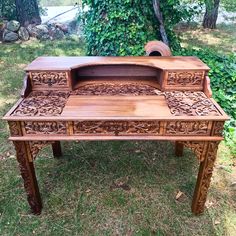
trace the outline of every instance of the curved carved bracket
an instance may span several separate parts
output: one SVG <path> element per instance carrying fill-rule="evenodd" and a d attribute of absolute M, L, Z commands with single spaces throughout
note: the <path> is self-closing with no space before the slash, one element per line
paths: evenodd
<path fill-rule="evenodd" d="M 21 92 L 21 96 L 22 98 L 26 98 L 29 94 L 31 92 L 32 88 L 29 76 L 26 74 L 24 78 L 22 91 Z"/>
<path fill-rule="evenodd" d="M 191 149 L 196 155 L 199 162 L 205 161 L 204 160 L 206 155 L 208 142 L 206 141 L 181 141 L 178 143 L 181 143 L 186 147 Z"/>
<path fill-rule="evenodd" d="M 44 147 L 53 143 L 55 142 L 53 141 L 30 141 L 29 144 L 29 146 L 33 161 L 35 159 L 37 154 L 38 154 L 40 150 L 44 148 Z"/>
<path fill-rule="evenodd" d="M 207 76 L 205 77 L 204 88 L 204 92 L 208 98 L 211 98 L 212 96 L 212 91 L 210 85 L 210 80 L 209 76 Z"/>

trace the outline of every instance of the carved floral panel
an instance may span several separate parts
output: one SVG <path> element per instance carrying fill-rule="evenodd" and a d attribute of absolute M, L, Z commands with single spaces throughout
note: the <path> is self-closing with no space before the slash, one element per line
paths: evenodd
<path fill-rule="evenodd" d="M 168 121 L 166 127 L 166 134 L 169 135 L 209 135 L 210 131 L 209 127 L 208 129 L 210 122 L 208 121 Z"/>
<path fill-rule="evenodd" d="M 186 92 L 178 91 L 173 91 L 171 92 L 165 92 L 164 95 L 165 95 L 168 106 L 170 109 L 171 114 L 178 116 L 184 115 L 191 116 L 217 116 L 221 115 L 221 114 L 209 98 L 207 98 L 205 94 L 202 92 L 198 92 L 184 91 Z"/>
<path fill-rule="evenodd" d="M 28 121 L 24 122 L 25 126 L 24 126 L 26 135 L 27 134 L 34 135 L 58 135 L 67 134 L 66 122 L 58 121 Z"/>
<path fill-rule="evenodd" d="M 90 135 L 94 134 L 107 135 L 131 135 L 133 134 L 138 135 L 142 135 L 146 134 L 151 135 L 159 135 L 160 133 L 160 122 L 158 121 L 76 121 L 73 125 L 74 134 L 83 135 Z"/>
<path fill-rule="evenodd" d="M 204 72 L 192 71 L 182 71 L 178 72 L 168 72 L 167 83 L 168 84 L 166 85 L 179 87 L 184 86 L 202 86 L 203 82 L 203 80 Z"/>
<path fill-rule="evenodd" d="M 68 76 L 67 72 L 59 72 L 61 71 L 55 72 L 48 71 L 44 71 L 42 72 L 32 72 L 30 73 L 33 87 L 34 86 L 41 87 L 49 87 L 53 86 L 58 87 L 68 87 Z"/>
<path fill-rule="evenodd" d="M 119 95 L 130 95 L 134 96 L 141 95 L 157 95 L 156 90 L 157 92 L 156 88 L 146 84 L 136 83 L 111 83 L 103 82 L 105 83 L 101 83 L 89 84 L 82 86 L 75 90 L 70 94 L 75 95 L 100 95 L 98 96 L 104 95 L 108 95 L 112 96 Z M 161 94 L 161 91 L 158 92 Z"/>
<path fill-rule="evenodd" d="M 14 116 L 57 116 L 61 114 L 64 107 L 66 103 L 69 93 L 68 92 L 46 91 L 33 91 L 28 97 L 24 99 L 11 115 Z"/>

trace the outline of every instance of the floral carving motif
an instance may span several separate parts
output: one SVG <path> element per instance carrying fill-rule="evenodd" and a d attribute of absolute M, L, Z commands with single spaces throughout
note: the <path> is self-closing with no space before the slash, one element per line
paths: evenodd
<path fill-rule="evenodd" d="M 213 136 L 222 136 L 223 134 L 224 126 L 224 122 L 222 121 L 217 121 L 215 122 L 214 123 L 213 132 Z"/>
<path fill-rule="evenodd" d="M 171 135 L 208 135 L 210 131 L 208 128 L 210 122 L 208 121 L 168 121 L 166 127 L 166 134 Z"/>
<path fill-rule="evenodd" d="M 24 181 L 24 186 L 27 194 L 27 198 L 29 203 L 32 210 L 35 214 L 39 214 L 41 212 L 42 206 L 40 197 L 38 189 L 37 182 L 35 185 L 35 179 L 33 165 L 31 162 L 30 164 L 28 159 L 29 159 L 28 155 L 30 155 L 27 149 L 27 142 L 15 141 L 14 142 L 15 147 L 16 151 L 16 154 L 20 169 L 21 174 Z"/>
<path fill-rule="evenodd" d="M 66 134 L 67 132 L 66 126 L 66 122 L 58 121 L 59 122 L 53 121 L 41 121 L 43 122 L 37 121 L 28 121 L 23 123 L 25 123 L 25 130 L 26 134 L 36 135 L 43 134 Z"/>
<path fill-rule="evenodd" d="M 176 116 L 186 115 L 191 116 L 207 116 L 211 115 L 213 116 L 217 116 L 221 115 L 217 108 L 215 106 L 210 99 L 209 100 L 203 92 L 193 92 L 187 91 L 183 92 L 179 91 L 174 91 L 172 92 L 165 92 L 165 96 L 171 113 Z"/>
<path fill-rule="evenodd" d="M 160 122 L 158 121 L 76 121 L 73 125 L 74 134 L 78 134 L 82 135 L 86 134 L 91 135 L 91 134 L 116 135 L 126 135 L 133 134 L 140 135 L 144 134 L 157 135 L 160 133 Z"/>
<path fill-rule="evenodd" d="M 207 142 L 203 141 L 182 141 L 184 142 L 179 142 L 181 143 L 186 147 L 191 149 L 196 155 L 198 160 L 201 162 L 205 159 L 205 155 L 207 146 Z"/>
<path fill-rule="evenodd" d="M 69 93 L 67 92 L 42 91 L 41 91 L 33 91 L 28 97 L 24 99 L 12 114 L 12 116 L 56 116 L 60 115 L 64 107 L 66 102 L 69 95 Z"/>
<path fill-rule="evenodd" d="M 10 132 L 12 136 L 22 136 L 21 127 L 19 123 L 20 122 L 14 121 L 10 121 L 8 122 L 9 126 Z"/>
<path fill-rule="evenodd" d="M 179 86 L 177 87 L 183 86 L 187 86 L 185 85 L 192 86 L 197 86 L 195 85 L 201 86 L 203 83 L 203 79 L 204 73 L 202 72 L 198 72 L 194 71 L 196 72 L 169 72 L 168 75 L 167 81 L 167 85 L 174 86 Z"/>
<path fill-rule="evenodd" d="M 156 89 L 156 88 L 149 85 L 137 83 L 109 83 L 105 82 L 107 83 L 95 84 L 89 84 L 82 86 L 71 93 L 73 95 L 108 95 L 112 96 L 117 95 L 131 95 L 135 96 L 140 95 L 157 95 L 157 91 L 161 94 L 161 92 L 157 90 Z"/>
<path fill-rule="evenodd" d="M 197 202 L 193 204 L 193 209 L 196 214 L 202 213 L 204 210 L 204 206 L 206 201 L 208 189 L 210 185 L 211 178 L 213 171 L 217 151 L 219 142 L 215 142 L 211 141 L 213 142 L 208 142 L 208 146 L 207 155 L 205 159 L 201 164 L 199 171 L 200 171 L 198 176 L 199 180 L 199 186 L 196 186 L 197 190 L 197 192 L 195 189 L 195 194 L 194 199 L 195 197 Z"/>
<path fill-rule="evenodd" d="M 53 143 L 53 141 L 30 141 L 29 143 L 31 154 L 33 159 L 35 159 L 36 156 L 41 149 L 48 145 Z"/>
<path fill-rule="evenodd" d="M 55 72 L 45 71 L 43 72 L 31 72 L 31 77 L 33 85 L 34 86 L 46 86 L 50 87 L 53 85 L 62 87 L 67 87 L 68 76 L 66 72 Z"/>

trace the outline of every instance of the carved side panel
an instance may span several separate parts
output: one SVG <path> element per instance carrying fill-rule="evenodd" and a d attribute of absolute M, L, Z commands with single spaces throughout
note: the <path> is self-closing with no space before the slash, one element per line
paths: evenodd
<path fill-rule="evenodd" d="M 30 153 L 28 149 L 28 147 L 27 142 L 24 142 L 14 141 L 15 148 L 16 150 L 16 154 L 20 169 L 21 175 L 24 181 L 24 185 L 27 195 L 27 199 L 31 208 L 35 214 L 39 214 L 41 211 L 42 206 L 37 184 L 34 171 L 33 164 L 29 162 L 29 159 L 31 159 L 31 157 L 29 157 Z"/>
<path fill-rule="evenodd" d="M 198 160 L 201 162 L 205 159 L 205 155 L 207 150 L 207 142 L 203 141 L 182 141 L 184 142 L 178 141 L 181 143 L 186 147 L 191 149 L 195 154 L 196 155 Z"/>
<path fill-rule="evenodd" d="M 224 121 L 218 121 L 214 122 L 214 123 L 212 135 L 215 136 L 223 136 L 224 125 Z"/>
<path fill-rule="evenodd" d="M 8 121 L 10 132 L 12 136 L 22 136 L 22 134 L 20 122 L 14 121 Z"/>
<path fill-rule="evenodd" d="M 151 135 L 160 135 L 160 122 L 158 121 L 75 121 L 73 124 L 73 130 L 74 134 L 81 135 L 95 135 L 93 134 L 102 135 L 142 135 L 146 134 Z"/>
<path fill-rule="evenodd" d="M 168 72 L 167 81 L 167 86 L 175 87 L 188 86 L 194 87 L 195 86 L 199 87 L 204 85 L 203 84 L 204 72 L 200 71 L 182 71 L 176 72 Z"/>
<path fill-rule="evenodd" d="M 210 133 L 210 129 L 209 127 L 211 122 L 207 121 L 168 121 L 166 127 L 166 135 L 204 135 L 209 135 Z"/>
<path fill-rule="evenodd" d="M 217 151 L 219 142 L 215 142 L 211 141 L 213 142 L 208 142 L 208 148 L 205 160 L 201 163 L 198 176 L 198 179 L 195 191 L 193 203 L 192 208 L 194 212 L 194 213 L 198 214 L 203 212 L 204 210 L 204 206 L 206 201 L 208 189 L 209 188 L 212 175 L 216 158 Z"/>
<path fill-rule="evenodd" d="M 33 87 L 53 87 L 68 87 L 68 73 L 66 72 L 57 71 L 53 72 L 49 71 L 42 71 L 40 72 L 31 72 L 30 75 Z"/>
<path fill-rule="evenodd" d="M 46 121 L 48 122 L 41 121 L 43 122 L 37 121 L 26 121 L 28 122 L 24 122 L 24 125 L 25 133 L 31 135 L 63 135 L 67 134 L 66 122 L 60 121 Z"/>

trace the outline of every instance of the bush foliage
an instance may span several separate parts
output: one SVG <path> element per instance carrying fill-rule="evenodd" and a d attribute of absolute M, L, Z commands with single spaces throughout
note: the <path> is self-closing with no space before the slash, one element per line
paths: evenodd
<path fill-rule="evenodd" d="M 87 47 L 87 55 L 110 55 L 114 56 L 137 55 L 144 55 L 144 46 L 148 41 L 153 40 L 160 39 L 159 26 L 155 16 L 152 4 L 152 1 L 144 0 L 145 1 L 137 0 L 110 0 L 106 1 L 92 0 L 84 0 L 82 4 L 90 9 L 85 11 L 80 19 L 82 19 L 84 24 L 84 31 Z M 172 48 L 178 48 L 179 44 L 178 39 L 174 33 L 173 27 L 184 18 L 189 17 L 190 13 L 185 8 L 181 8 L 180 1 L 176 0 L 170 0 L 166 1 L 161 1 L 161 8 L 165 26 L 169 39 Z"/>

